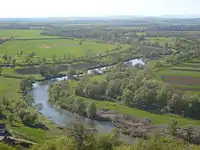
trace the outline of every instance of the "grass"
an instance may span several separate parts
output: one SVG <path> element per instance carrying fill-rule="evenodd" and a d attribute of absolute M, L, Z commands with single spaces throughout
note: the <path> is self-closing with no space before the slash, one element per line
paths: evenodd
<path fill-rule="evenodd" d="M 130 115 L 135 117 L 143 119 L 146 118 L 151 119 L 152 123 L 155 124 L 168 124 L 172 119 L 176 119 L 181 125 L 200 125 L 200 121 L 189 119 L 184 118 L 180 116 L 174 115 L 161 115 L 148 112 L 134 108 L 130 108 L 130 107 L 113 102 L 101 101 L 89 99 L 84 99 L 88 102 L 94 102 L 97 106 L 99 108 L 106 108 L 111 110 L 118 111 L 122 114 L 126 115 Z"/>
<path fill-rule="evenodd" d="M 105 75 L 96 75 L 94 76 L 93 76 L 89 79 L 95 81 L 96 81 L 100 83 L 104 81 L 105 79 Z"/>
<path fill-rule="evenodd" d="M 145 36 L 146 34 L 146 32 L 136 32 L 136 35 L 141 36 Z"/>
<path fill-rule="evenodd" d="M 0 37 L 11 37 L 11 36 L 15 38 L 52 38 L 52 36 L 46 36 L 40 35 L 40 30 L 1 30 L 0 33 Z"/>
<path fill-rule="evenodd" d="M 19 79 L 12 79 L 8 78 L 0 77 L 0 97 L 3 96 L 4 96 L 10 99 L 15 99 L 20 96 L 18 92 L 20 81 Z"/>
<path fill-rule="evenodd" d="M 154 43 L 158 42 L 159 44 L 164 45 L 165 43 L 172 44 L 173 44 L 173 43 L 175 39 L 176 38 L 170 37 L 147 37 L 146 39 L 151 42 Z"/>
<path fill-rule="evenodd" d="M 182 64 L 174 66 L 164 67 L 160 68 L 155 71 L 156 78 L 160 80 L 162 80 L 161 76 L 166 76 L 183 77 L 187 77 L 200 78 L 200 68 L 192 67 L 192 65 L 199 66 L 196 61 L 198 61 L 198 59 L 194 59 L 186 62 L 183 62 Z M 200 85 L 195 85 L 179 84 L 169 84 L 172 85 L 174 87 L 179 88 L 186 91 L 197 91 L 194 93 L 197 93 L 200 89 Z M 187 69 L 185 70 L 171 70 L 173 69 Z M 190 72 L 189 70 L 190 68 L 191 70 Z M 196 63 L 191 63 L 194 62 Z M 188 69 L 188 72 L 187 70 Z"/>
<path fill-rule="evenodd" d="M 82 44 L 82 45 L 79 44 L 80 40 L 78 39 L 73 40 L 71 39 L 58 39 L 56 40 L 51 38 L 56 38 L 52 36 L 44 36 L 40 35 L 40 31 L 38 30 L 2 30 L 0 33 L 0 37 L 9 37 L 13 36 L 17 38 L 48 38 L 50 39 L 44 40 L 19 40 L 21 41 L 15 40 L 9 41 L 3 44 L 0 44 L 0 56 L 6 55 L 11 56 L 17 60 L 17 62 L 21 62 L 25 60 L 26 56 L 31 54 L 33 52 L 36 54 L 37 58 L 41 58 L 45 57 L 48 60 L 52 60 L 52 56 L 55 55 L 57 59 L 63 59 L 65 54 L 68 55 L 68 54 L 75 57 L 78 57 L 86 55 L 91 56 L 111 50 L 120 47 L 118 46 L 122 46 L 121 50 L 124 50 L 130 47 L 130 46 L 126 44 L 121 44 L 123 45 L 116 44 L 98 43 L 88 39 L 85 39 Z M 21 51 L 22 49 L 24 53 L 22 57 L 17 57 L 17 53 Z M 1 58 L 0 62 L 3 62 L 3 59 Z"/>
<path fill-rule="evenodd" d="M 160 80 L 160 77 L 165 76 L 186 76 L 189 77 L 187 76 L 191 77 L 195 77 L 199 78 L 200 77 L 200 73 L 198 72 L 189 71 L 185 71 L 171 70 L 172 68 L 171 67 L 169 68 L 161 69 L 159 70 L 155 73 L 158 79 L 159 78 Z"/>
<path fill-rule="evenodd" d="M 16 68 L 3 68 L 2 72 L 2 76 L 12 76 L 17 78 L 18 77 L 28 78 L 36 80 L 42 80 L 45 78 L 43 77 L 39 74 L 32 74 L 26 75 L 18 74 L 15 70 L 20 68 L 18 67 Z"/>

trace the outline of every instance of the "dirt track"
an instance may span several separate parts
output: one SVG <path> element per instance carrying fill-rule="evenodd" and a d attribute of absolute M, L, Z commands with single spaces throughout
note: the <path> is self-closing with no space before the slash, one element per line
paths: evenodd
<path fill-rule="evenodd" d="M 177 76 L 162 76 L 162 80 L 165 82 L 172 84 L 176 84 L 189 85 L 200 85 L 200 78 L 188 77 L 183 77 L 179 76 L 181 77 Z"/>

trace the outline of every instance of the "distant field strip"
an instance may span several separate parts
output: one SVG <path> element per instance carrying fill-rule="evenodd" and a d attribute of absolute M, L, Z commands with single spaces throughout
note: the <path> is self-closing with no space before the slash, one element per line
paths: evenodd
<path fill-rule="evenodd" d="M 186 69 L 188 68 L 172 68 L 172 70 L 183 71 L 187 71 L 196 72 L 200 72 L 200 69 L 198 68 L 193 68 L 195 69 L 190 68 Z"/>
<path fill-rule="evenodd" d="M 184 77 L 178 76 L 180 77 L 176 76 L 162 76 L 162 78 L 161 76 L 162 80 L 168 83 L 172 84 L 176 84 L 191 85 L 200 85 L 200 78 L 186 77 L 185 75 Z"/>

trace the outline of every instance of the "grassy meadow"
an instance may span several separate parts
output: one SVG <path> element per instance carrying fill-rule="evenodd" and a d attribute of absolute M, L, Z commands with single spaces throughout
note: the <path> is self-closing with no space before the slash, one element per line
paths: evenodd
<path fill-rule="evenodd" d="M 61 58 L 63 59 L 64 54 L 68 53 L 76 57 L 83 56 L 87 52 L 90 54 L 95 54 L 111 50 L 118 47 L 118 45 L 109 44 L 97 43 L 88 40 L 82 43 L 84 44 L 80 45 L 79 44 L 80 40 L 61 39 L 57 40 L 53 40 L 49 39 L 50 40 L 31 40 L 25 41 L 27 40 L 19 41 L 10 41 L 4 44 L 0 45 L 0 48 L 1 54 L 5 54 L 12 56 L 16 56 L 17 52 L 21 50 L 23 50 L 25 54 L 29 54 L 33 51 L 37 56 L 42 57 L 44 57 L 48 59 L 51 59 L 54 54 L 57 58 Z"/>
<path fill-rule="evenodd" d="M 52 36 L 46 36 L 40 35 L 40 30 L 0 30 L 0 37 L 7 37 L 22 38 L 52 38 Z"/>
<path fill-rule="evenodd" d="M 63 59 L 65 55 L 73 57 L 78 57 L 88 55 L 86 56 L 91 56 L 111 50 L 120 47 L 118 46 L 122 46 L 121 50 L 123 50 L 130 47 L 129 45 L 123 44 L 122 45 L 116 44 L 98 43 L 88 39 L 83 40 L 77 39 L 71 40 L 73 39 L 50 39 L 56 37 L 48 36 L 44 36 L 40 35 L 40 31 L 38 30 L 3 30 L 1 31 L 0 32 L 0 37 L 9 37 L 13 36 L 17 38 L 50 38 L 46 40 L 12 40 L 0 45 L 0 56 L 2 56 L 5 54 L 12 57 L 12 58 L 17 60 L 17 62 L 23 62 L 25 58 L 33 52 L 34 52 L 36 56 L 35 60 L 37 58 L 46 58 L 46 60 L 52 60 L 53 55 L 57 59 Z M 23 55 L 19 57 L 17 55 L 21 50 L 23 51 Z M 80 41 L 82 41 L 82 44 L 80 44 Z M 3 61 L 2 57 L 0 60 Z"/>
<path fill-rule="evenodd" d="M 163 46 L 164 46 L 165 43 L 172 44 L 174 43 L 175 38 L 171 37 L 146 37 L 145 39 L 150 42 L 152 43 L 156 43 L 156 42 Z"/>

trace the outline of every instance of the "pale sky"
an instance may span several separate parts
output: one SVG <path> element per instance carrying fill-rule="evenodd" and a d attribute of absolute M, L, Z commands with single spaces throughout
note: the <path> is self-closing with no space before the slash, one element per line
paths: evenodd
<path fill-rule="evenodd" d="M 200 0 L 1 0 L 0 5 L 0 18 L 3 17 L 72 17 L 95 16 L 103 16 L 124 15 L 137 15 L 154 16 L 176 14 L 180 15 L 195 14 L 200 14 Z"/>

